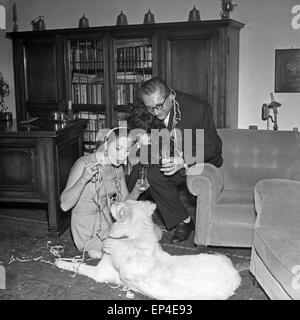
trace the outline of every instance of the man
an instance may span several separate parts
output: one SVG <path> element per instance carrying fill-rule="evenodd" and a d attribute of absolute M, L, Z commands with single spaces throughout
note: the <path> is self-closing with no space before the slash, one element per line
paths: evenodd
<path fill-rule="evenodd" d="M 204 161 L 220 167 L 223 161 L 222 156 L 222 142 L 217 133 L 209 105 L 198 98 L 178 91 L 171 90 L 162 78 L 155 77 L 145 82 L 141 85 L 140 92 L 140 96 L 148 112 L 155 116 L 159 120 L 163 121 L 166 127 L 170 131 L 175 128 L 181 130 L 182 134 L 185 129 L 200 129 L 204 129 Z M 187 165 L 184 158 L 184 154 L 180 153 L 176 153 L 173 157 L 168 160 L 163 162 L 161 166 L 150 166 L 148 169 L 148 179 L 150 186 L 149 190 L 160 212 L 168 230 L 176 228 L 170 242 L 177 243 L 186 240 L 194 229 L 194 224 L 186 209 L 179 198 L 178 190 L 178 186 L 186 181 L 186 171 Z M 138 165 L 133 168 L 128 181 L 128 186 L 129 190 L 135 183 L 138 178 Z M 193 150 L 195 150 L 195 141 L 193 141 Z"/>

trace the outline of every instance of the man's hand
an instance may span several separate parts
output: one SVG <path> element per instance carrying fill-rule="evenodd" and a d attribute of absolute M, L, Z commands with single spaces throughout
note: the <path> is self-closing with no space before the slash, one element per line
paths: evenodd
<path fill-rule="evenodd" d="M 169 176 L 174 174 L 181 169 L 184 168 L 184 160 L 181 156 L 177 156 L 167 159 L 162 159 L 162 163 L 160 171 L 162 171 L 164 174 L 165 175 Z"/>

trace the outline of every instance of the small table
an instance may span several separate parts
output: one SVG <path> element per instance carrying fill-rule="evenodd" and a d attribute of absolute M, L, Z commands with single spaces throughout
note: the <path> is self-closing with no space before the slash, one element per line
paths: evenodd
<path fill-rule="evenodd" d="M 58 237 L 65 231 L 70 224 L 70 213 L 63 212 L 60 208 L 60 195 L 66 184 L 70 170 L 74 163 L 83 153 L 82 141 L 84 128 L 87 124 L 87 120 L 77 120 L 66 122 L 57 122 L 48 120 L 37 120 L 29 124 L 21 125 L 14 120 L 11 122 L 0 122 L 0 206 L 2 202 L 23 203 L 43 203 L 47 204 L 48 214 L 48 224 L 49 236 Z"/>

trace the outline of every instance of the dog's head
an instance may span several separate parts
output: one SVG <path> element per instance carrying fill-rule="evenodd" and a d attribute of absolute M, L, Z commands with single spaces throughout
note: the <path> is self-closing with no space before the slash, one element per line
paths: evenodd
<path fill-rule="evenodd" d="M 157 205 L 149 201 L 141 201 L 127 200 L 127 201 L 118 203 L 114 203 L 111 208 L 111 212 L 116 221 L 111 227 L 110 236 L 114 238 L 118 238 L 125 237 L 131 239 L 135 239 L 141 236 L 146 232 L 153 229 L 153 223 L 151 217 Z"/>

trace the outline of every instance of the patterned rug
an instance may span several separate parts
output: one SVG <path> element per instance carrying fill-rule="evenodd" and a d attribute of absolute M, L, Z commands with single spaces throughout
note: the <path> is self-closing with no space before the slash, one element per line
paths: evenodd
<path fill-rule="evenodd" d="M 92 279 L 56 268 L 52 264 L 57 253 L 66 258 L 70 258 L 80 255 L 73 243 L 69 229 L 57 240 L 52 240 L 46 237 L 47 224 L 22 221 L 0 217 L 0 264 L 6 268 L 6 290 L 0 290 L 0 300 L 148 300 L 148 298 L 136 293 L 104 283 L 97 283 Z M 249 271 L 250 249 L 215 248 L 197 247 L 193 246 L 193 233 L 185 243 L 174 245 L 169 242 L 172 233 L 165 231 L 161 242 L 163 249 L 173 255 L 194 254 L 204 252 L 211 253 L 218 252 L 226 255 L 232 260 L 234 265 L 240 272 L 242 283 L 231 300 L 263 300 L 267 298 L 262 289 L 253 286 L 253 278 Z M 86 258 L 86 263 L 95 265 L 98 261 Z"/>

